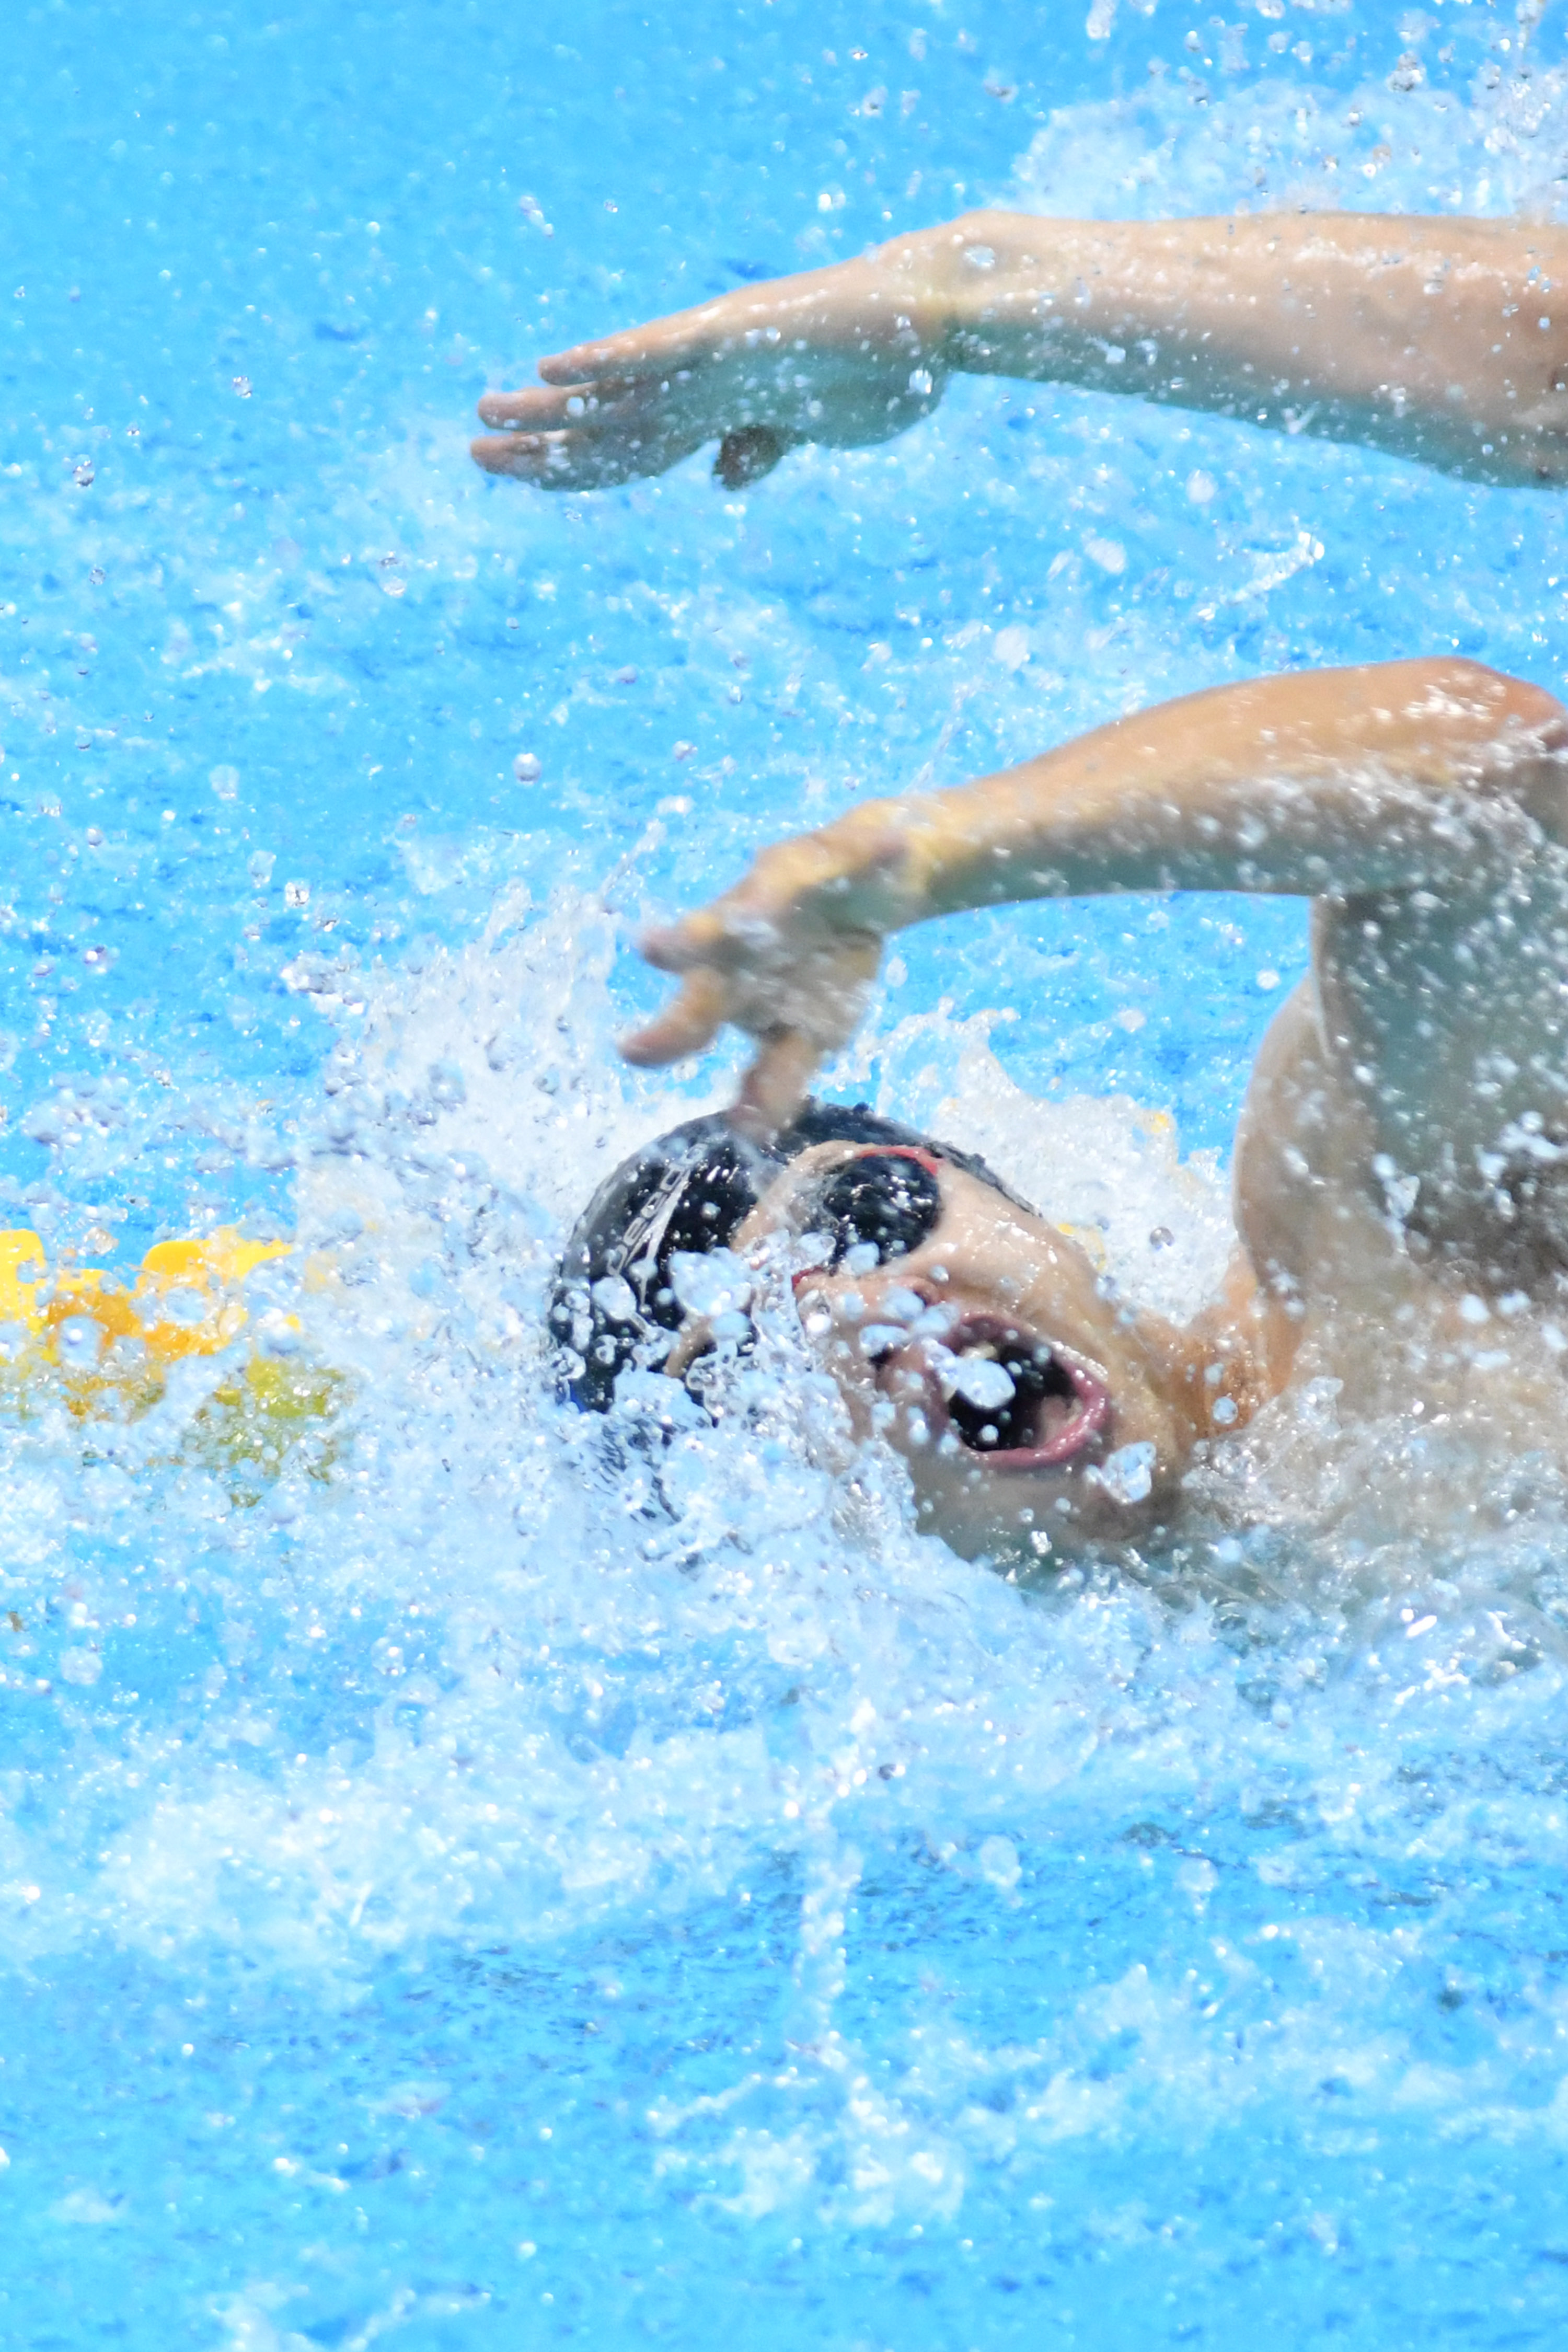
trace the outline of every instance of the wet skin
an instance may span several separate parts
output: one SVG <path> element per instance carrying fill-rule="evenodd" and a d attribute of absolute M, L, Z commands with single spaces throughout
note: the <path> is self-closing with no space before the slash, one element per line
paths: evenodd
<path fill-rule="evenodd" d="M 1250 1411 L 1259 1381 L 1251 1330 L 1241 1336 L 1233 1301 L 1193 1332 L 1121 1307 L 1081 1249 L 1062 1233 L 963 1170 L 936 1162 L 942 1213 L 927 1239 L 878 1265 L 813 1269 L 795 1276 L 795 1298 L 805 1334 L 837 1382 L 858 1435 L 882 1435 L 909 1464 L 920 1517 L 964 1554 L 1032 1549 L 1031 1535 L 1043 1532 L 1058 1551 L 1087 1538 L 1132 1536 L 1161 1521 L 1197 1438 Z M 742 1254 L 809 1231 L 823 1176 L 861 1156 L 859 1147 L 830 1142 L 803 1153 L 766 1192 L 732 1244 Z M 678 1370 L 701 1343 L 695 1332 L 670 1360 Z M 1127 1449 L 1142 1448 L 1129 1479 Z"/>
<path fill-rule="evenodd" d="M 1568 1425 L 1558 1364 L 1568 1323 L 1568 715 L 1542 689 L 1456 658 L 1292 675 L 1220 689 L 1134 715 L 1009 772 L 953 791 L 872 804 L 763 853 L 732 890 L 644 944 L 684 985 L 670 1007 L 626 1046 L 635 1060 L 658 1064 L 700 1049 L 730 1021 L 756 1044 L 735 1116 L 764 1132 L 792 1117 L 816 1063 L 853 1034 L 887 934 L 930 916 L 1018 898 L 1179 887 L 1289 892 L 1313 898 L 1312 971 L 1270 1027 L 1250 1082 L 1233 1166 L 1238 1253 L 1225 1296 L 1180 1333 L 1145 1316 L 1125 1322 L 1072 1245 L 958 1171 L 941 1171 L 951 1217 L 897 1268 L 823 1282 L 820 1340 L 863 1428 L 881 1428 L 909 1458 L 927 1523 L 969 1551 L 1017 1543 L 1020 1511 L 1071 1501 L 1079 1530 L 1132 1533 L 1176 1507 L 1181 1475 L 1215 1420 L 1207 1399 L 1237 1406 L 1230 1430 L 1295 1381 L 1326 1375 L 1354 1415 L 1461 1413 L 1498 1460 L 1536 1447 L 1568 1465 Z M 1008 1463 L 910 1438 L 910 1403 L 933 1429 L 931 1362 L 900 1343 L 867 1365 L 844 1296 L 895 1326 L 887 1293 L 900 1286 L 958 1317 L 960 1338 L 994 1352 L 1011 1328 L 1082 1371 L 1102 1397 L 1101 1421 L 1059 1460 Z M 1094 1476 L 1122 1446 L 1153 1446 L 1151 1496 L 1118 1507 Z"/>
<path fill-rule="evenodd" d="M 990 1201 L 953 1202 L 963 1255 L 936 1240 L 874 1284 L 923 1302 L 915 1263 L 934 1249 L 969 1318 L 952 1328 L 994 1354 L 1016 1327 L 1081 1372 L 1098 1417 L 1060 1459 L 1008 1462 L 908 1435 L 911 1405 L 934 1430 L 947 1401 L 918 1339 L 864 1359 L 838 1276 L 824 1282 L 815 1316 L 853 1411 L 907 1451 L 926 1520 L 969 1550 L 1016 1537 L 1019 1511 L 1068 1500 L 1088 1527 L 1115 1441 L 1155 1447 L 1148 1515 L 1169 1505 L 1215 1381 L 1238 1417 L 1303 1377 L 1328 1374 L 1359 1411 L 1465 1412 L 1503 1454 L 1538 1444 L 1568 1465 L 1558 1360 L 1568 1318 L 1568 715 L 1539 687 L 1447 658 L 1258 680 L 1142 713 L 956 792 L 861 803 L 847 818 L 767 850 L 732 890 L 644 942 L 651 961 L 681 977 L 679 995 L 625 1050 L 655 1066 L 702 1050 L 731 1022 L 754 1042 L 735 1118 L 764 1134 L 793 1115 L 817 1065 L 855 1033 L 889 933 L 929 917 L 1038 897 L 1180 888 L 1297 893 L 1313 900 L 1311 973 L 1265 1040 L 1237 1138 L 1234 1196 L 1240 1248 L 1226 1297 L 1184 1333 L 1121 1319 L 1059 1235 Z M 541 388 L 486 396 L 477 462 L 544 488 L 580 489 L 661 471 L 707 442 L 729 487 L 758 478 L 797 443 L 874 444 L 918 421 L 959 371 L 1074 383 L 1376 446 L 1489 481 L 1552 484 L 1568 471 L 1568 231 L 1525 222 L 1316 215 L 1088 225 L 986 212 L 899 240 L 849 263 L 738 292 L 541 362 Z M 1058 1380 L 1058 1410 L 1070 1414 L 1071 1370 Z"/>
<path fill-rule="evenodd" d="M 585 490 L 664 471 L 706 444 L 719 444 L 714 473 L 731 489 L 757 479 L 800 443 L 854 447 L 889 439 L 931 412 L 955 373 L 1064 383 L 1227 415 L 1275 429 L 1363 441 L 1479 478 L 1521 483 L 1561 480 L 1568 467 L 1568 301 L 1553 297 L 1568 273 L 1568 231 L 1547 224 L 1333 214 L 1093 224 L 977 211 L 838 265 L 752 286 L 539 361 L 540 386 L 485 395 L 479 414 L 492 431 L 471 444 L 479 465 L 547 489 Z"/>

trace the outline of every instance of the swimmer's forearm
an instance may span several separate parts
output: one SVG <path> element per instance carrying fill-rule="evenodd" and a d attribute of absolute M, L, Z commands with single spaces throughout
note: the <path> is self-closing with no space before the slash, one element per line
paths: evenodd
<path fill-rule="evenodd" d="M 1330 214 L 1089 224 L 988 211 L 903 236 L 847 262 L 752 287 L 540 361 L 542 384 L 486 394 L 479 410 L 488 425 L 508 427 L 473 444 L 480 465 L 554 488 L 585 488 L 663 471 L 708 442 L 719 442 L 718 474 L 732 488 L 762 477 L 790 447 L 812 441 L 847 447 L 885 441 L 930 413 L 955 370 L 1128 393 L 1292 432 L 1364 441 L 1487 480 L 1528 482 L 1568 477 L 1568 229 L 1513 222 Z"/>
<path fill-rule="evenodd" d="M 1285 429 L 1365 440 L 1489 478 L 1557 478 L 1568 467 L 1568 230 L 1507 221 L 1383 217 L 1340 214 L 1087 224 L 979 212 L 899 246 L 900 276 L 920 280 L 916 315 L 943 321 L 942 362 L 952 367 L 1128 393 Z"/>
<path fill-rule="evenodd" d="M 661 1064 L 702 1048 L 727 1020 L 750 1032 L 762 1047 L 743 1088 L 740 1115 L 774 1128 L 797 1107 L 816 1061 L 853 1033 L 887 934 L 939 915 L 1028 898 L 1176 888 L 1275 892 L 1329 898 L 1429 889 L 1433 899 L 1512 886 L 1549 845 L 1568 845 L 1568 713 L 1542 689 L 1456 658 L 1285 676 L 1187 698 L 1110 725 L 1027 764 L 950 793 L 863 804 L 828 826 L 773 845 L 730 892 L 643 941 L 650 961 L 684 978 L 680 995 L 624 1048 L 641 1064 Z"/>
<path fill-rule="evenodd" d="M 1449 659 L 1290 675 L 1197 694 L 1110 725 L 1028 763 L 964 787 L 875 811 L 868 805 L 845 823 L 902 837 L 896 927 L 933 916 L 1031 898 L 1173 888 L 1343 895 L 1471 881 L 1495 849 L 1507 862 L 1535 828 L 1559 841 L 1568 837 L 1563 761 L 1568 719 L 1544 691 L 1464 661 Z"/>

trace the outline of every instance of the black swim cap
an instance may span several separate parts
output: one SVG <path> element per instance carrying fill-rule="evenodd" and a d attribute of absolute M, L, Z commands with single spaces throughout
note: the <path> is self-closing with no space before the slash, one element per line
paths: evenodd
<path fill-rule="evenodd" d="M 673 1129 L 630 1158 L 600 1184 L 567 1243 L 549 1313 L 550 1333 L 559 1347 L 563 1391 L 580 1407 L 603 1412 L 612 1403 L 616 1376 L 644 1350 L 642 1361 L 655 1361 L 657 1334 L 677 1332 L 685 1316 L 671 1282 L 671 1261 L 679 1253 L 700 1254 L 727 1245 L 757 1202 L 791 1160 L 816 1145 L 832 1141 L 922 1149 L 986 1182 L 1019 1207 L 1026 1207 L 977 1156 L 931 1139 L 872 1112 L 868 1106 L 811 1103 L 767 1147 L 743 1137 L 722 1114 L 693 1118 Z"/>

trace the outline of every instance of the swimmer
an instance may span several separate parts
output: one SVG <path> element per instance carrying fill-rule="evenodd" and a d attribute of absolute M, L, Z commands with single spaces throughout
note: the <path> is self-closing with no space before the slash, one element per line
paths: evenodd
<path fill-rule="evenodd" d="M 1058 1538 L 1140 1537 L 1179 1521 L 1185 1475 L 1200 1452 L 1314 1377 L 1340 1382 L 1340 1414 L 1459 1420 L 1498 1461 L 1534 1451 L 1568 1463 L 1568 1401 L 1558 1365 L 1568 1327 L 1568 713 L 1543 690 L 1455 657 L 1277 677 L 1194 695 L 1117 721 L 1019 767 L 951 791 L 874 803 L 763 852 L 734 888 L 644 943 L 658 967 L 684 976 L 678 1000 L 626 1046 L 634 1062 L 659 1066 L 702 1050 L 729 1022 L 758 1048 L 731 1121 L 679 1129 L 602 1187 L 569 1245 L 553 1314 L 575 1397 L 603 1408 L 627 1362 L 689 1375 L 710 1335 L 679 1306 L 675 1255 L 721 1246 L 787 1270 L 805 1334 L 837 1382 L 858 1432 L 882 1434 L 907 1460 L 922 1523 L 967 1553 L 998 1555 L 1042 1523 Z M 803 1099 L 816 1065 L 852 1036 L 889 935 L 930 918 L 1039 898 L 1179 889 L 1291 893 L 1312 900 L 1310 972 L 1273 1020 L 1253 1072 L 1233 1155 L 1237 1252 L 1220 1297 L 1184 1328 L 1122 1305 L 1072 1240 L 951 1146 Z"/>
<path fill-rule="evenodd" d="M 759 478 L 800 443 L 858 447 L 890 438 L 931 412 L 953 373 L 983 373 L 1120 393 L 1296 433 L 1361 441 L 1476 478 L 1500 483 L 1556 483 L 1568 472 L 1568 229 L 1512 220 L 1275 214 L 1166 222 L 1076 222 L 986 210 L 905 236 L 854 260 L 755 286 L 540 361 L 542 387 L 485 395 L 479 415 L 493 431 L 471 444 L 479 466 L 550 488 L 582 490 L 664 471 L 708 443 L 719 443 L 715 474 L 731 489 Z"/>

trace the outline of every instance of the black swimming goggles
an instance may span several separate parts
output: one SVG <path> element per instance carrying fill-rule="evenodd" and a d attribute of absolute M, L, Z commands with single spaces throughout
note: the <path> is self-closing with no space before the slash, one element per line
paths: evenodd
<path fill-rule="evenodd" d="M 911 1254 L 931 1236 L 941 1218 L 942 1207 L 938 1171 L 942 1163 L 935 1154 L 913 1145 L 871 1146 L 829 1171 L 809 1190 L 795 1213 L 802 1230 L 825 1234 L 832 1245 L 828 1261 L 794 1277 L 797 1286 L 813 1276 L 843 1267 L 854 1249 L 870 1247 L 877 1255 L 861 1271 Z"/>

